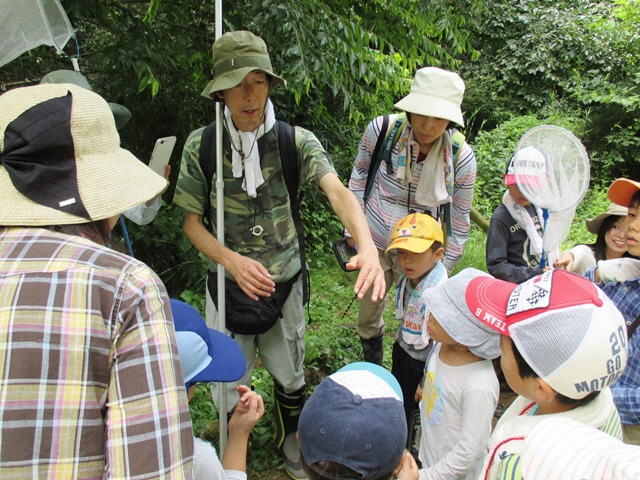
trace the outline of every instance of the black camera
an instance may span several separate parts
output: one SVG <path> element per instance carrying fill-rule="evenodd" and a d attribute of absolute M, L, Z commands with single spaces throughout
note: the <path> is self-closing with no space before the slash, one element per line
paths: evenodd
<path fill-rule="evenodd" d="M 341 267 L 345 271 L 351 271 L 346 268 L 346 265 L 353 256 L 357 255 L 357 250 L 349 246 L 345 238 L 341 238 L 343 239 L 338 240 L 333 243 L 333 250 L 339 263 Z"/>

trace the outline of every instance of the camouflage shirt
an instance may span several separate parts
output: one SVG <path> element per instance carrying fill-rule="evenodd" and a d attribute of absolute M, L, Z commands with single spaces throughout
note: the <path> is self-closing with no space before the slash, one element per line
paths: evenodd
<path fill-rule="evenodd" d="M 226 131 L 223 139 L 224 165 L 223 169 L 225 200 L 225 246 L 238 253 L 256 260 L 268 269 L 276 283 L 286 281 L 299 271 L 301 267 L 298 242 L 287 190 L 282 172 L 276 130 L 272 129 L 261 138 L 260 153 L 262 172 L 265 182 L 257 190 L 257 198 L 250 198 L 242 188 L 243 178 L 234 178 L 232 174 L 231 148 Z M 173 202 L 187 211 L 202 215 L 206 209 L 205 198 L 206 194 L 205 177 L 199 162 L 199 153 L 204 127 L 190 133 L 183 150 L 180 173 Z M 312 180 L 317 187 L 321 178 L 328 173 L 336 173 L 329 157 L 314 134 L 300 127 L 295 127 L 295 140 L 298 157 L 300 184 Z M 214 174 L 209 197 L 211 207 L 208 214 L 211 233 L 216 237 L 216 195 Z M 265 229 L 260 236 L 250 234 L 252 226 L 260 226 Z M 216 270 L 216 264 L 209 258 L 209 269 Z"/>

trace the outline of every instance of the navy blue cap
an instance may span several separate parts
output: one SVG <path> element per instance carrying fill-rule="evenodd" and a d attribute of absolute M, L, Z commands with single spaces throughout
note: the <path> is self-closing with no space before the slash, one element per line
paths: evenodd
<path fill-rule="evenodd" d="M 358 362 L 346 366 L 323 380 L 306 403 L 299 418 L 298 433 L 301 451 L 308 466 L 313 469 L 316 462 L 329 461 L 344 465 L 366 478 L 374 478 L 391 471 L 399 466 L 406 445 L 407 429 L 401 389 L 396 379 L 385 369 L 377 365 L 365 362 Z"/>

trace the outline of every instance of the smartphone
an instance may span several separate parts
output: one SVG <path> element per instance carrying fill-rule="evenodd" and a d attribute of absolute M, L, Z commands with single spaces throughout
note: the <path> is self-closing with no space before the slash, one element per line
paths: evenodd
<path fill-rule="evenodd" d="M 173 150 L 176 142 L 176 136 L 170 136 L 168 137 L 159 138 L 156 142 L 148 166 L 158 174 L 164 176 L 165 167 L 169 162 Z"/>
<path fill-rule="evenodd" d="M 353 256 L 357 255 L 357 251 L 353 248 L 348 245 L 347 240 L 343 238 L 338 240 L 333 243 L 333 250 L 336 257 L 341 268 L 346 272 L 348 272 L 346 265 L 350 260 Z"/>

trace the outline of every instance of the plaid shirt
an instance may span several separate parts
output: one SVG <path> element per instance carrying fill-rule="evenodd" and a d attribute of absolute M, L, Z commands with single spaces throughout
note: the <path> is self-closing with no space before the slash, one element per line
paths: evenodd
<path fill-rule="evenodd" d="M 0 228 L 0 417 L 0 478 L 192 478 L 193 439 L 190 416 L 175 340 L 169 303 L 165 288 L 153 271 L 139 261 L 82 238 L 35 228 Z"/>
<path fill-rule="evenodd" d="M 621 378 L 610 387 L 623 424 L 632 425 L 640 425 L 640 327 L 628 342 L 628 362 Z M 599 284 L 600 288 L 604 291 L 624 316 L 625 321 L 629 326 L 640 314 L 640 278 L 624 282 L 612 282 L 605 284 Z M 595 267 L 586 272 L 584 276 L 593 281 Z"/>

